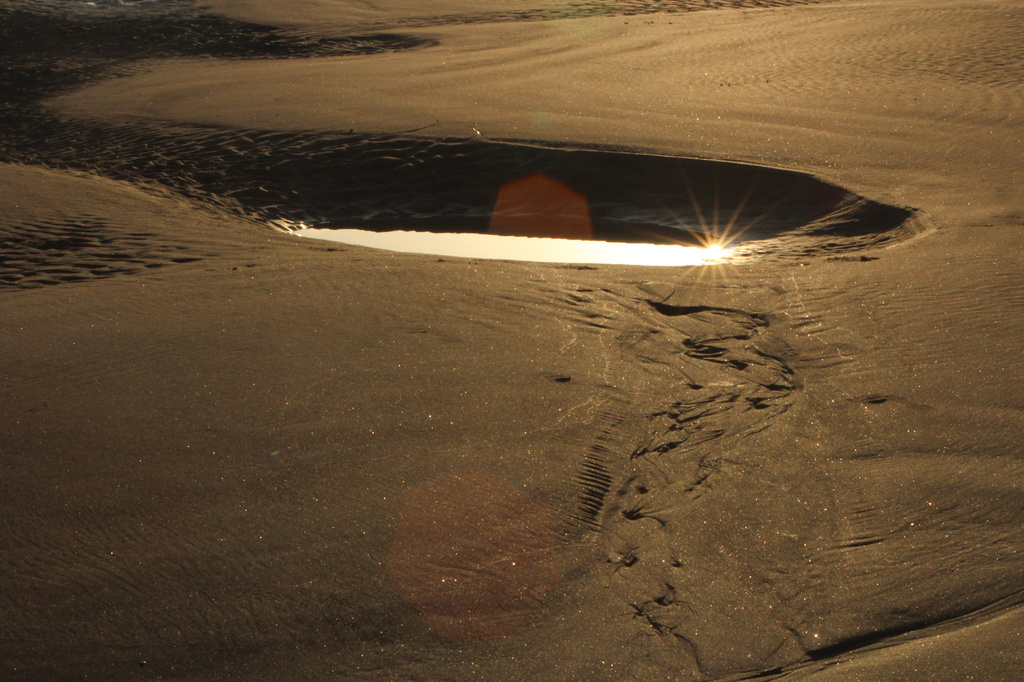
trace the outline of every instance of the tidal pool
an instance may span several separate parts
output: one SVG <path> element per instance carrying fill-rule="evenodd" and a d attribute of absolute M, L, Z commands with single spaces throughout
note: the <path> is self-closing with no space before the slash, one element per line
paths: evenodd
<path fill-rule="evenodd" d="M 919 231 L 917 214 L 909 209 L 881 204 L 808 174 L 747 164 L 596 149 L 564 149 L 527 144 L 453 140 L 375 139 L 352 140 L 335 150 L 328 168 L 293 172 L 308 181 L 276 190 L 274 227 L 303 236 L 395 251 L 462 257 L 545 262 L 681 266 L 758 256 L 802 257 L 878 247 Z"/>

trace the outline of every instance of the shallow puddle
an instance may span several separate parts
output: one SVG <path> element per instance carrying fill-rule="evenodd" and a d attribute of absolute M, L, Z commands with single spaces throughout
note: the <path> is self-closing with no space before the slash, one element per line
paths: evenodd
<path fill-rule="evenodd" d="M 395 251 L 478 258 L 548 262 L 679 266 L 756 256 L 802 257 L 875 247 L 911 235 L 918 229 L 914 211 L 878 203 L 807 174 L 746 164 L 591 149 L 562 149 L 525 144 L 454 140 L 351 139 L 320 159 L 317 171 L 294 169 L 293 177 L 307 180 L 278 190 L 274 226 L 304 236 Z"/>

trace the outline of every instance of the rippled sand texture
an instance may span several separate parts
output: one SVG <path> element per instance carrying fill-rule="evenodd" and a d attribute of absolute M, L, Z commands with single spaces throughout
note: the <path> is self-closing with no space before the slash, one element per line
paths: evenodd
<path fill-rule="evenodd" d="M 1012 679 L 1021 667 L 1024 574 L 1021 339 L 1024 334 L 1024 196 L 1021 191 L 1024 10 L 1009 2 L 868 2 L 486 3 L 267 3 L 223 0 L 206 16 L 188 8 L 13 4 L 0 26 L 9 54 L 0 113 L 0 605 L 0 677 L 7 679 L 325 679 Z M 300 240 L 269 228 L 270 218 L 404 222 L 478 213 L 506 174 L 543 164 L 574 176 L 602 211 L 651 219 L 650 204 L 628 202 L 633 186 L 665 198 L 680 167 L 678 216 L 714 215 L 717 200 L 745 195 L 746 170 L 757 167 L 799 196 L 823 191 L 828 203 L 792 200 L 796 224 L 825 217 L 828 231 L 797 230 L 738 264 L 671 269 L 533 264 L 439 258 Z M 92 41 L 128 21 L 117 40 Z M 17 36 L 79 36 L 39 42 Z"/>

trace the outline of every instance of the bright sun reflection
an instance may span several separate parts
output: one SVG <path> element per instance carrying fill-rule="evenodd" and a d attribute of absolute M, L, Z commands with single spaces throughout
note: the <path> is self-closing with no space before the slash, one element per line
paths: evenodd
<path fill-rule="evenodd" d="M 410 231 L 396 231 L 380 232 L 352 229 L 332 229 L 310 228 L 300 223 L 287 224 L 283 221 L 275 221 L 277 226 L 299 236 L 395 251 L 457 257 L 557 263 L 645 265 L 650 266 L 687 266 L 702 265 L 720 261 L 726 256 L 727 248 L 717 243 L 699 247 L 661 244 L 617 243 L 587 240 L 528 237 L 467 233 L 437 233 Z"/>
<path fill-rule="evenodd" d="M 728 248 L 719 243 L 713 243 L 703 247 L 703 251 L 705 251 L 705 261 L 712 261 L 710 262 L 721 260 L 725 257 Z"/>

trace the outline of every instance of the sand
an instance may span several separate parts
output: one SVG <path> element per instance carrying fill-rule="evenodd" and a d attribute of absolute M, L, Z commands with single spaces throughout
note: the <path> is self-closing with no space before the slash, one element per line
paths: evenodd
<path fill-rule="evenodd" d="M 1 133 L 0 198 L 0 524 L 0 675 L 5 679 L 773 679 L 1013 679 L 1022 662 L 1020 596 L 1024 583 L 1021 336 L 1024 296 L 1021 9 L 1010 1 L 872 0 L 808 3 L 705 3 L 655 7 L 637 3 L 585 16 L 536 17 L 540 5 L 455 2 L 433 14 L 412 3 L 385 5 L 210 2 L 225 18 L 281 25 L 297 41 L 385 32 L 410 36 L 417 47 L 354 55 L 265 60 L 160 54 L 119 73 L 40 95 L 39 122 Z M 273 163 L 348 132 L 376 136 L 403 161 L 411 139 L 448 138 L 737 161 L 800 173 L 913 214 L 913 227 L 880 241 L 841 231 L 810 247 L 783 242 L 766 258 L 690 267 L 574 266 L 401 254 L 294 237 L 270 229 L 264 179 L 318 166 Z M 309 185 L 329 187 L 330 178 L 297 176 L 271 190 Z"/>

